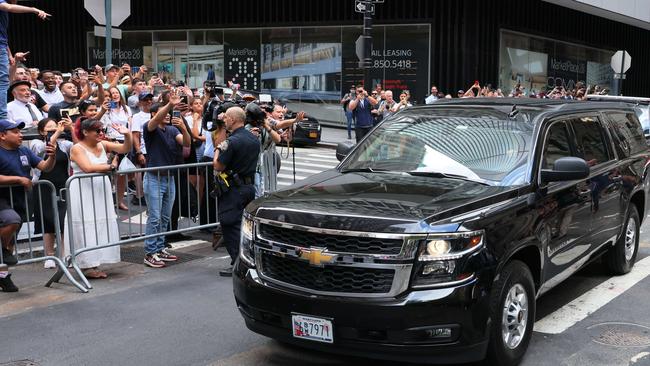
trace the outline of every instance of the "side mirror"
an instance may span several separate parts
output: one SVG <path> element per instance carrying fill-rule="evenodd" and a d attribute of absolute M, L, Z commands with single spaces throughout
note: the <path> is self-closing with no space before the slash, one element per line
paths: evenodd
<path fill-rule="evenodd" d="M 338 143 L 336 150 L 336 157 L 338 161 L 342 161 L 351 151 L 354 147 L 355 145 L 356 144 L 351 141 L 345 141 Z"/>
<path fill-rule="evenodd" d="M 545 169 L 541 170 L 541 181 L 545 183 L 557 181 L 569 181 L 589 178 L 590 169 L 586 161 L 580 158 L 574 157 L 564 157 L 555 161 L 554 169 L 552 170 Z"/>

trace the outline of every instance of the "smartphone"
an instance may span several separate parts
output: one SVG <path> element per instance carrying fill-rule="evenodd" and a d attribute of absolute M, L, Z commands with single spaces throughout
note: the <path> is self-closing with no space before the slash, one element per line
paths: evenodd
<path fill-rule="evenodd" d="M 272 103 L 272 96 L 269 94 L 259 94 L 258 98 L 260 103 Z"/>
<path fill-rule="evenodd" d="M 188 96 L 184 95 L 182 96 L 181 97 L 181 103 L 188 104 Z"/>
<path fill-rule="evenodd" d="M 109 103 L 109 107 L 110 109 L 114 109 L 118 107 L 118 102 L 114 101 L 110 101 Z"/>
<path fill-rule="evenodd" d="M 158 78 L 159 77 L 157 72 L 153 73 L 152 74 L 153 79 L 154 78 Z"/>
<path fill-rule="evenodd" d="M 181 116 L 181 112 L 178 110 L 174 110 L 172 113 L 172 117 L 175 117 L 180 118 Z"/>
<path fill-rule="evenodd" d="M 63 109 L 61 110 L 60 111 L 61 117 L 64 118 L 69 118 L 69 110 L 67 109 Z"/>

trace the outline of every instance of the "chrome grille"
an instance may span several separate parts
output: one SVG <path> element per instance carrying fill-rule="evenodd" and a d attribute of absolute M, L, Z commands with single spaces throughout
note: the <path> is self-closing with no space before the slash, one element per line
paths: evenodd
<path fill-rule="evenodd" d="M 390 255 L 396 255 L 400 253 L 404 242 L 402 239 L 389 239 L 369 237 L 361 237 L 337 235 L 329 235 L 289 229 L 260 223 L 259 234 L 262 239 L 303 247 L 313 247 L 326 248 L 330 251 L 334 252 L 367 254 Z"/>
<path fill-rule="evenodd" d="M 390 292 L 396 270 L 391 269 L 346 267 L 333 265 L 321 267 L 310 266 L 308 262 L 274 255 L 266 251 L 261 251 L 261 268 L 264 275 L 281 282 L 306 289 L 322 292 L 342 293 L 377 294 Z"/>

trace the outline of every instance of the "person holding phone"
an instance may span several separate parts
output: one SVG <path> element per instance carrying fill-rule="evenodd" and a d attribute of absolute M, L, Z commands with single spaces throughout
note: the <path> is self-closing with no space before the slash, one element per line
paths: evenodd
<path fill-rule="evenodd" d="M 151 109 L 152 118 L 143 125 L 143 132 L 146 149 L 148 153 L 147 168 L 153 168 L 174 165 L 178 162 L 178 147 L 189 147 L 191 143 L 191 137 L 181 118 L 171 116 L 171 112 L 181 101 L 178 91 L 173 91 L 169 94 L 168 103 L 161 107 L 154 105 Z M 146 172 L 143 181 L 148 212 L 145 235 L 161 234 L 167 232 L 172 212 L 172 207 L 176 194 L 176 188 L 174 171 L 167 174 L 159 174 L 155 172 Z M 150 267 L 157 268 L 165 267 L 165 262 L 176 261 L 178 258 L 167 251 L 165 245 L 166 241 L 164 235 L 155 237 L 144 240 L 145 253 L 144 264 Z"/>
<path fill-rule="evenodd" d="M 357 143 L 372 129 L 374 120 L 371 111 L 373 106 L 379 102 L 367 93 L 363 87 L 358 87 L 356 91 L 356 97 L 350 101 L 348 106 L 349 110 L 353 112 L 353 115 L 356 122 L 355 132 L 355 136 Z"/>
<path fill-rule="evenodd" d="M 120 90 L 117 87 L 113 86 L 108 89 L 109 95 L 109 108 L 108 113 L 104 116 L 106 128 L 108 126 L 108 137 L 113 139 L 119 143 L 124 143 L 124 135 L 119 132 L 114 126 L 122 126 L 129 129 L 131 125 L 132 115 L 124 99 Z M 127 178 L 125 175 L 120 175 L 117 180 L 116 189 L 117 204 L 119 209 L 127 211 L 128 207 L 124 202 L 124 194 L 126 190 Z M 116 165 L 119 166 L 119 164 L 124 157 L 124 155 L 118 155 L 117 161 L 115 161 Z"/>

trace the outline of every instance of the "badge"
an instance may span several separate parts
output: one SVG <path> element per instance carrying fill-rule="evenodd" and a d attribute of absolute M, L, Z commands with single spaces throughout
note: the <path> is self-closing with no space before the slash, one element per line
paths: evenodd
<path fill-rule="evenodd" d="M 228 151 L 227 150 L 229 146 L 229 142 L 228 140 L 224 140 L 224 141 L 220 143 L 216 148 L 222 152 Z"/>
<path fill-rule="evenodd" d="M 21 155 L 20 158 L 21 162 L 23 166 L 30 166 L 29 161 L 27 156 Z"/>

